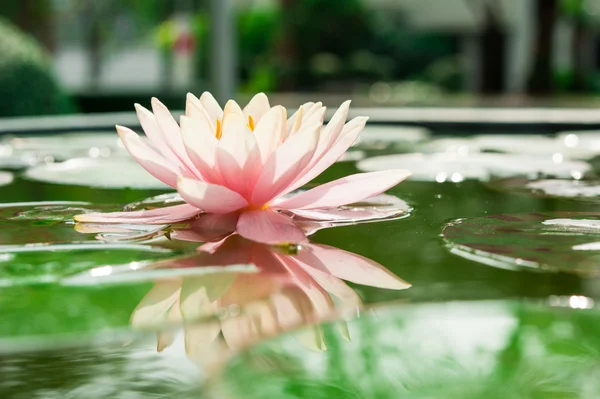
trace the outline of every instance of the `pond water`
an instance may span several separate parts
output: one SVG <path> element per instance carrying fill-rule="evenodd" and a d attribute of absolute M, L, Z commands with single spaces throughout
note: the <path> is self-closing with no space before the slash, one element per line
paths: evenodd
<path fill-rule="evenodd" d="M 600 220 L 596 154 L 600 154 L 600 135 L 537 137 L 502 138 L 499 142 L 485 137 L 443 141 L 429 139 L 426 130 L 389 127 L 368 130 L 349 154 L 310 184 L 318 184 L 356 172 L 399 167 L 413 169 L 414 177 L 387 191 L 387 195 L 346 208 L 344 219 L 328 223 L 302 223 L 312 242 L 303 246 L 270 247 L 233 236 L 218 244 L 207 243 L 194 224 L 140 226 L 76 224 L 72 216 L 88 212 L 155 208 L 180 201 L 159 183 L 146 179 L 112 139 L 96 133 L 71 141 L 62 138 L 0 143 L 0 194 L 0 392 L 2 398 L 400 398 L 591 398 L 600 396 Z M 378 218 L 359 221 L 364 212 Z"/>

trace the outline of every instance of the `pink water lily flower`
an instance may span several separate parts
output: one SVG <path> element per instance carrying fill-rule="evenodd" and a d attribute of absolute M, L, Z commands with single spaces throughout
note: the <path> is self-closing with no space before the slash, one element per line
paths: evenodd
<path fill-rule="evenodd" d="M 357 139 L 366 122 L 367 117 L 357 117 L 346 123 L 350 101 L 343 103 L 325 127 L 323 124 L 325 109 L 321 103 L 305 103 L 288 119 L 285 107 L 279 106 L 271 107 L 265 94 L 257 94 L 243 110 L 231 99 L 223 110 L 211 94 L 205 91 L 199 99 L 188 93 L 185 113 L 178 124 L 166 107 L 157 98 L 152 99 L 152 112 L 136 104 L 137 114 L 147 139 L 125 127 L 117 126 L 117 130 L 126 148 L 142 167 L 158 179 L 178 191 L 186 204 L 151 210 L 77 215 L 75 219 L 80 222 L 111 223 L 166 224 L 192 219 L 202 213 L 214 215 L 213 223 L 218 224 L 223 220 L 242 236 L 251 240 L 270 244 L 286 242 L 300 243 L 306 241 L 306 236 L 291 218 L 281 212 L 319 220 L 336 219 L 337 208 L 379 194 L 396 185 L 411 174 L 406 170 L 393 170 L 351 175 L 291 196 L 287 195 L 312 180 L 340 158 Z"/>

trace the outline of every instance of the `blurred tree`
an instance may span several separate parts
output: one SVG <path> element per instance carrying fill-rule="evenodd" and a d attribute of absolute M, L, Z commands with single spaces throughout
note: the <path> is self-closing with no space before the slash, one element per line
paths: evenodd
<path fill-rule="evenodd" d="M 506 68 L 506 34 L 504 26 L 501 6 L 499 2 L 495 0 L 468 0 L 466 2 L 475 15 L 481 15 L 482 27 L 478 42 L 480 58 L 478 62 L 479 66 L 480 85 L 478 90 L 483 94 L 498 94 L 504 92 L 505 88 Z"/>
<path fill-rule="evenodd" d="M 552 69 L 553 51 L 553 36 L 558 14 L 558 0 L 535 0 L 535 18 L 534 25 L 536 28 L 536 37 L 534 47 L 534 53 L 533 66 L 528 81 L 528 91 L 532 94 L 550 94 L 553 90 L 553 73 Z"/>
<path fill-rule="evenodd" d="M 31 34 L 48 49 L 51 50 L 54 48 L 54 38 L 52 34 L 52 5 L 50 0 L 30 0 L 8 1 L 4 0 L 0 9 L 0 15 L 8 19 L 18 26 L 22 30 Z"/>
<path fill-rule="evenodd" d="M 286 36 L 279 53 L 287 57 L 286 62 L 290 68 L 289 75 L 283 80 L 292 88 L 297 89 L 302 81 L 302 89 L 314 88 L 319 83 L 319 79 L 311 70 L 310 64 L 313 57 L 319 54 L 331 54 L 340 59 L 344 59 L 350 56 L 355 51 L 368 48 L 373 36 L 370 12 L 361 0 L 280 0 L 282 12 L 282 23 L 285 28 Z M 290 66 L 291 57 L 295 62 Z"/>
<path fill-rule="evenodd" d="M 567 89 L 577 92 L 582 92 L 588 90 L 588 78 L 590 73 L 588 59 L 589 57 L 587 44 L 590 39 L 590 18 L 584 7 L 585 0 L 562 0 L 561 5 L 561 11 L 571 23 L 573 27 L 573 33 L 571 46 L 572 68 L 569 84 Z"/>
<path fill-rule="evenodd" d="M 2 18 L 0 22 L 0 67 L 0 116 L 16 116 L 65 113 L 73 111 L 72 103 L 66 95 L 60 88 L 52 72 L 52 66 L 49 58 L 42 48 L 34 40 L 23 33 L 14 25 Z"/>

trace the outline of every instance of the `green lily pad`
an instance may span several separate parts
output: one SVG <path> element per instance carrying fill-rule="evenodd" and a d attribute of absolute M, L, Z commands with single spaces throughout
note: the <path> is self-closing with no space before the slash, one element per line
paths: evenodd
<path fill-rule="evenodd" d="M 168 187 L 147 172 L 132 158 L 120 157 L 112 157 L 110 158 L 85 158 L 71 159 L 64 162 L 39 165 L 29 169 L 24 173 L 24 177 L 31 180 L 55 184 L 72 185 L 105 188 L 163 189 Z"/>
<path fill-rule="evenodd" d="M 328 349 L 324 352 L 309 351 L 295 339 L 298 334 L 291 334 L 257 345 L 234 358 L 212 387 L 214 396 L 234 399 L 273 398 L 283 399 L 302 398 L 348 398 L 408 399 L 437 398 L 488 399 L 525 398 L 581 399 L 595 396 L 600 390 L 600 363 L 597 354 L 600 349 L 600 311 L 582 306 L 578 308 L 560 306 L 562 298 L 553 298 L 545 303 L 517 302 L 510 301 L 464 302 L 389 307 L 367 312 L 360 318 L 348 323 L 347 334 L 341 334 L 335 322 L 321 327 Z M 578 303 L 584 304 L 587 298 L 578 296 Z"/>
<path fill-rule="evenodd" d="M 62 243 L 72 243 L 86 241 L 95 241 L 95 236 L 91 234 L 81 234 L 74 229 L 73 216 L 82 213 L 96 212 L 113 208 L 96 206 L 92 208 L 85 202 L 50 201 L 46 202 L 36 202 L 0 204 L 0 251 L 6 247 L 26 245 L 42 245 Z"/>
<path fill-rule="evenodd" d="M 540 271 L 559 271 L 580 274 L 586 276 L 600 276 L 600 213 L 566 212 L 537 212 L 539 213 L 503 214 L 476 218 L 456 220 L 446 225 L 443 231 L 443 235 L 451 252 L 464 258 L 492 266 L 511 269 L 528 269 Z"/>

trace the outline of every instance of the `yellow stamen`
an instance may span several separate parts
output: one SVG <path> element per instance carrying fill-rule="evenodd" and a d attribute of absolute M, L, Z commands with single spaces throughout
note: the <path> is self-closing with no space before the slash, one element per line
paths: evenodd
<path fill-rule="evenodd" d="M 265 210 L 269 208 L 268 204 L 264 204 L 260 206 L 258 205 L 249 205 L 247 209 L 250 211 L 261 210 Z"/>
<path fill-rule="evenodd" d="M 255 127 L 255 124 L 253 119 L 251 115 L 248 115 L 248 123 L 247 125 L 251 131 L 254 131 Z"/>
<path fill-rule="evenodd" d="M 219 118 L 217 118 L 216 123 L 216 133 L 215 135 L 218 140 L 220 140 L 222 135 L 222 131 L 221 122 Z"/>

